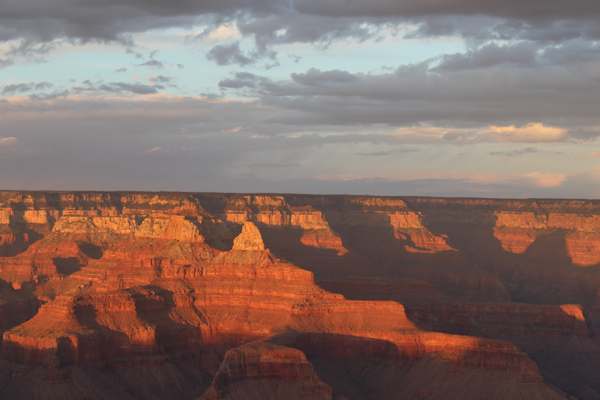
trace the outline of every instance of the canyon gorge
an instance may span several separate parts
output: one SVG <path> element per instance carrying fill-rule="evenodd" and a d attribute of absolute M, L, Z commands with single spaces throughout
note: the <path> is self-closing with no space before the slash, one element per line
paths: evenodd
<path fill-rule="evenodd" d="M 451 198 L 140 192 L 7 192 L 0 193 L 0 399 L 108 399 L 285 400 L 498 399 L 600 399 L 600 254 L 600 200 L 516 200 Z"/>

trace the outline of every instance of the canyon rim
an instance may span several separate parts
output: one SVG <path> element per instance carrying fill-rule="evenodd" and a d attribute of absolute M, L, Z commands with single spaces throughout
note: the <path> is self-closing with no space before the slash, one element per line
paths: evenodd
<path fill-rule="evenodd" d="M 0 366 L 0 397 L 15 399 L 168 399 L 447 399 L 547 399 L 594 398 L 600 389 L 595 371 L 600 362 L 600 344 L 597 340 L 600 275 L 600 202 L 567 200 L 513 200 L 354 196 L 112 192 L 0 192 L 0 317 L 2 336 Z"/>

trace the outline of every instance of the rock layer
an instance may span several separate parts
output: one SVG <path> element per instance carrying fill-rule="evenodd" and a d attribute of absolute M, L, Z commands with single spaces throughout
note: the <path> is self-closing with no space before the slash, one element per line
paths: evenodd
<path fill-rule="evenodd" d="M 318 378 L 312 366 L 301 351 L 287 347 L 265 343 L 251 343 L 232 349 L 227 352 L 211 386 L 201 398 L 203 400 L 235 399 L 244 400 L 261 400 L 278 399 L 301 400 L 305 399 L 324 400 L 332 400 L 332 389 Z"/>
<path fill-rule="evenodd" d="M 600 215 L 582 215 L 575 213 L 552 212 L 548 213 L 522 212 L 498 212 L 494 234 L 506 251 L 518 254 L 524 253 L 536 240 L 539 236 L 556 231 L 565 232 L 565 243 L 568 255 L 574 264 L 581 266 L 591 266 L 600 264 Z"/>
<path fill-rule="evenodd" d="M 181 398 L 226 399 L 244 398 L 341 399 L 443 398 L 444 394 L 469 398 L 497 398 L 507 392 L 514 398 L 562 398 L 562 389 L 575 396 L 600 394 L 600 383 L 581 369 L 600 367 L 600 349 L 595 338 L 596 294 L 600 285 L 600 274 L 594 267 L 598 262 L 600 206 L 597 202 L 523 201 L 463 199 L 381 198 L 361 196 L 246 195 L 154 193 L 30 193 L 0 192 L 0 327 L 2 334 L 0 370 L 0 398 Z M 432 375 L 442 380 L 433 388 L 424 382 Z M 43 394 L 35 388 L 44 384 L 47 389 Z"/>

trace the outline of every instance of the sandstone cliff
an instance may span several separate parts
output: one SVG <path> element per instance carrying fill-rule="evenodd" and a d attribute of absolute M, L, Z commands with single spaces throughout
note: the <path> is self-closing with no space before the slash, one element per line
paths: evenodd
<path fill-rule="evenodd" d="M 507 251 L 519 254 L 524 253 L 536 240 L 539 236 L 555 231 L 565 232 L 565 243 L 568 255 L 574 264 L 582 266 L 591 266 L 600 264 L 600 215 L 587 215 L 583 214 L 554 212 L 546 213 L 522 212 L 498 212 L 495 230 L 495 235 L 502 244 L 503 248 Z"/>
<path fill-rule="evenodd" d="M 250 195 L 151 193 L 30 193 L 0 192 L 0 329 L 1 333 L 0 396 L 10 398 L 190 398 L 217 399 L 256 398 L 325 399 L 474 398 L 552 398 L 600 394 L 600 385 L 591 374 L 566 372 L 599 366 L 600 347 L 595 340 L 595 307 L 600 274 L 597 270 L 600 227 L 600 206 L 597 202 L 513 201 L 466 199 L 383 198 L 356 196 Z M 432 377 L 440 381 L 436 387 L 428 383 Z M 561 366 L 552 355 L 565 360 Z"/>
<path fill-rule="evenodd" d="M 318 378 L 312 366 L 301 351 L 287 347 L 265 343 L 251 343 L 232 349 L 227 352 L 211 386 L 201 398 L 203 400 L 237 399 L 242 400 L 274 400 L 279 399 L 298 400 L 303 399 L 332 400 L 332 389 Z"/>

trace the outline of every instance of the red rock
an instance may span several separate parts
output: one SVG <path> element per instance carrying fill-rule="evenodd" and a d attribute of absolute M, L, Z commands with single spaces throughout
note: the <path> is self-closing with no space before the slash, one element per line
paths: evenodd
<path fill-rule="evenodd" d="M 600 265 L 600 231 L 588 232 L 576 231 L 567 234 L 565 240 L 568 254 L 574 264 L 582 266 L 593 266 Z M 600 230 L 600 222 L 598 226 Z"/>
<path fill-rule="evenodd" d="M 431 329 L 490 337 L 505 338 L 517 338 L 549 341 L 552 337 L 589 337 L 593 334 L 589 329 L 581 305 L 565 305 L 559 306 L 507 303 L 509 304 L 435 304 L 415 306 L 410 307 L 409 316 L 416 322 Z"/>
<path fill-rule="evenodd" d="M 260 232 L 256 226 L 251 222 L 244 222 L 242 229 L 240 233 L 234 240 L 232 250 L 252 251 L 263 251 L 265 248 Z"/>
<path fill-rule="evenodd" d="M 536 342 L 550 354 L 564 354 L 564 343 L 578 343 L 572 357 L 578 361 L 580 353 L 595 354 L 593 314 L 586 308 L 600 282 L 593 268 L 583 271 L 568 264 L 592 265 L 596 262 L 599 206 L 594 203 L 477 200 L 473 199 L 409 199 L 333 196 L 203 195 L 135 193 L 0 193 L 0 239 L 6 246 L 23 245 L 0 259 L 0 276 L 10 294 L 0 306 L 0 318 L 10 312 L 28 314 L 3 324 L 2 356 L 12 369 L 48 371 L 46 375 L 30 375 L 33 383 L 46 378 L 51 388 L 70 388 L 62 393 L 79 393 L 82 386 L 91 393 L 111 381 L 121 394 L 129 391 L 113 373 L 123 367 L 132 375 L 157 370 L 155 378 L 141 377 L 136 387 L 159 381 L 190 398 L 204 394 L 204 398 L 331 398 L 352 392 L 352 384 L 365 385 L 386 400 L 401 392 L 401 398 L 443 398 L 442 386 L 458 397 L 460 387 L 471 387 L 462 398 L 493 398 L 494 393 L 522 391 L 532 398 L 561 398 L 545 384 L 539 369 L 555 380 L 554 365 L 527 344 Z M 354 366 L 366 372 L 359 384 L 324 373 L 323 364 L 351 371 Z M 538 302 L 542 295 L 568 297 L 567 301 L 553 303 L 580 303 L 586 306 L 518 304 L 510 300 Z M 554 232 L 565 233 L 565 248 L 546 249 L 543 240 Z M 268 248 L 270 235 L 297 241 L 287 248 Z M 325 274 L 331 286 L 358 297 L 352 300 L 319 287 Z M 416 387 L 410 382 L 422 382 L 429 371 L 442 379 L 437 385 Z M 570 378 L 575 386 L 596 388 L 593 379 L 578 375 Z M 534 258 L 541 252 L 563 250 L 566 264 L 558 257 Z M 361 292 L 361 282 L 377 282 Z M 406 305 L 388 299 L 406 298 Z M 311 257 L 296 261 L 304 252 Z M 168 398 L 163 390 L 157 398 Z"/>
<path fill-rule="evenodd" d="M 318 378 L 312 366 L 301 351 L 292 348 L 266 343 L 255 342 L 232 349 L 227 352 L 211 386 L 201 398 L 203 400 L 237 399 L 242 400 L 274 400 L 278 399 L 301 400 L 325 400 L 332 399 L 332 389 Z"/>
<path fill-rule="evenodd" d="M 568 254 L 574 264 L 582 266 L 589 266 L 600 264 L 600 215 L 581 215 L 574 213 L 551 212 L 546 214 L 540 214 L 532 212 L 503 212 L 496 213 L 497 218 L 494 232 L 496 237 L 501 243 L 503 248 L 507 251 L 518 254 L 524 253 L 536 240 L 538 236 L 555 231 L 567 231 L 565 241 Z"/>

